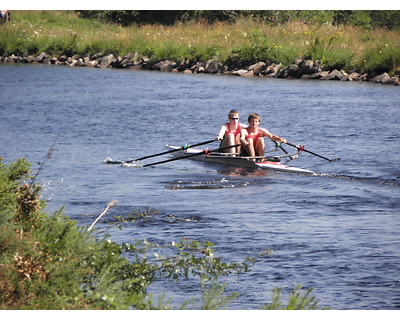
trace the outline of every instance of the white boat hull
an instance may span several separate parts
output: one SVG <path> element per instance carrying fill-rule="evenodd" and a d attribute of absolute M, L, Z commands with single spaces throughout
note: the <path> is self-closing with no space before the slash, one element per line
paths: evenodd
<path fill-rule="evenodd" d="M 275 171 L 286 172 L 308 174 L 316 174 L 313 171 L 305 169 L 290 166 L 283 164 L 278 161 L 273 161 L 269 160 L 257 162 L 252 161 L 247 157 L 236 156 L 232 156 L 228 154 L 209 154 L 209 155 L 202 153 L 204 151 L 200 149 L 191 148 L 186 149 L 188 150 L 181 150 L 170 154 L 176 157 L 181 157 L 186 155 L 191 157 L 188 159 L 198 160 L 221 164 L 240 167 L 245 168 L 258 168 L 268 170 L 273 170 Z M 170 150 L 176 150 L 180 149 L 180 147 L 168 145 L 166 147 Z M 197 153 L 201 153 L 197 156 L 192 156 Z"/>

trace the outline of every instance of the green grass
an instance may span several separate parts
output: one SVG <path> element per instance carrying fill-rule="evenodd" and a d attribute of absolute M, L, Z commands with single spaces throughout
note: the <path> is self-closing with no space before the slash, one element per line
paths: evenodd
<path fill-rule="evenodd" d="M 381 29 L 368 30 L 353 26 L 322 24 L 317 22 L 307 23 L 297 21 L 276 25 L 269 24 L 255 18 L 237 18 L 234 23 L 216 22 L 212 24 L 196 21 L 180 22 L 171 26 L 157 25 L 134 25 L 127 27 L 80 18 L 78 14 L 72 11 L 12 11 L 12 22 L 0 26 L 0 55 L 38 54 L 44 51 L 54 55 L 92 54 L 100 52 L 111 53 L 117 56 L 123 56 L 130 52 L 148 56 L 152 61 L 171 60 L 178 62 L 187 59 L 193 62 L 217 59 L 232 68 L 242 68 L 259 61 L 282 63 L 284 67 L 297 58 L 303 58 L 323 61 L 326 70 L 342 69 L 346 71 L 371 72 L 387 72 L 393 75 L 400 73 L 400 31 Z"/>

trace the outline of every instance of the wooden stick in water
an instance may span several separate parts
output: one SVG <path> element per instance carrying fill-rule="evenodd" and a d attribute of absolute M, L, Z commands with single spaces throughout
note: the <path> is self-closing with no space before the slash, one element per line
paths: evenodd
<path fill-rule="evenodd" d="M 92 224 L 88 229 L 87 231 L 90 231 L 94 226 L 109 209 L 117 204 L 117 201 L 113 200 L 114 201 L 111 201 L 99 216 Z"/>

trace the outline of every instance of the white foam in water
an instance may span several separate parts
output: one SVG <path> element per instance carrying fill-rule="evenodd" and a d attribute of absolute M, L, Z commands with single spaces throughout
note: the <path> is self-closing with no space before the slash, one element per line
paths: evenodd
<path fill-rule="evenodd" d="M 143 164 L 141 164 L 137 162 L 133 161 L 134 162 L 127 163 L 123 163 L 122 166 L 127 167 L 143 167 Z"/>
<path fill-rule="evenodd" d="M 104 163 L 111 163 L 116 161 L 112 159 L 113 158 L 107 157 L 104 161 Z"/>

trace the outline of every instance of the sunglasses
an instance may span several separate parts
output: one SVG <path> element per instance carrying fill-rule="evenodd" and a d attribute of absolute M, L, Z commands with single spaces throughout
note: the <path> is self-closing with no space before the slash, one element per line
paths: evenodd
<path fill-rule="evenodd" d="M 230 117 L 230 119 L 235 120 L 239 120 L 238 116 L 237 118 Z"/>

